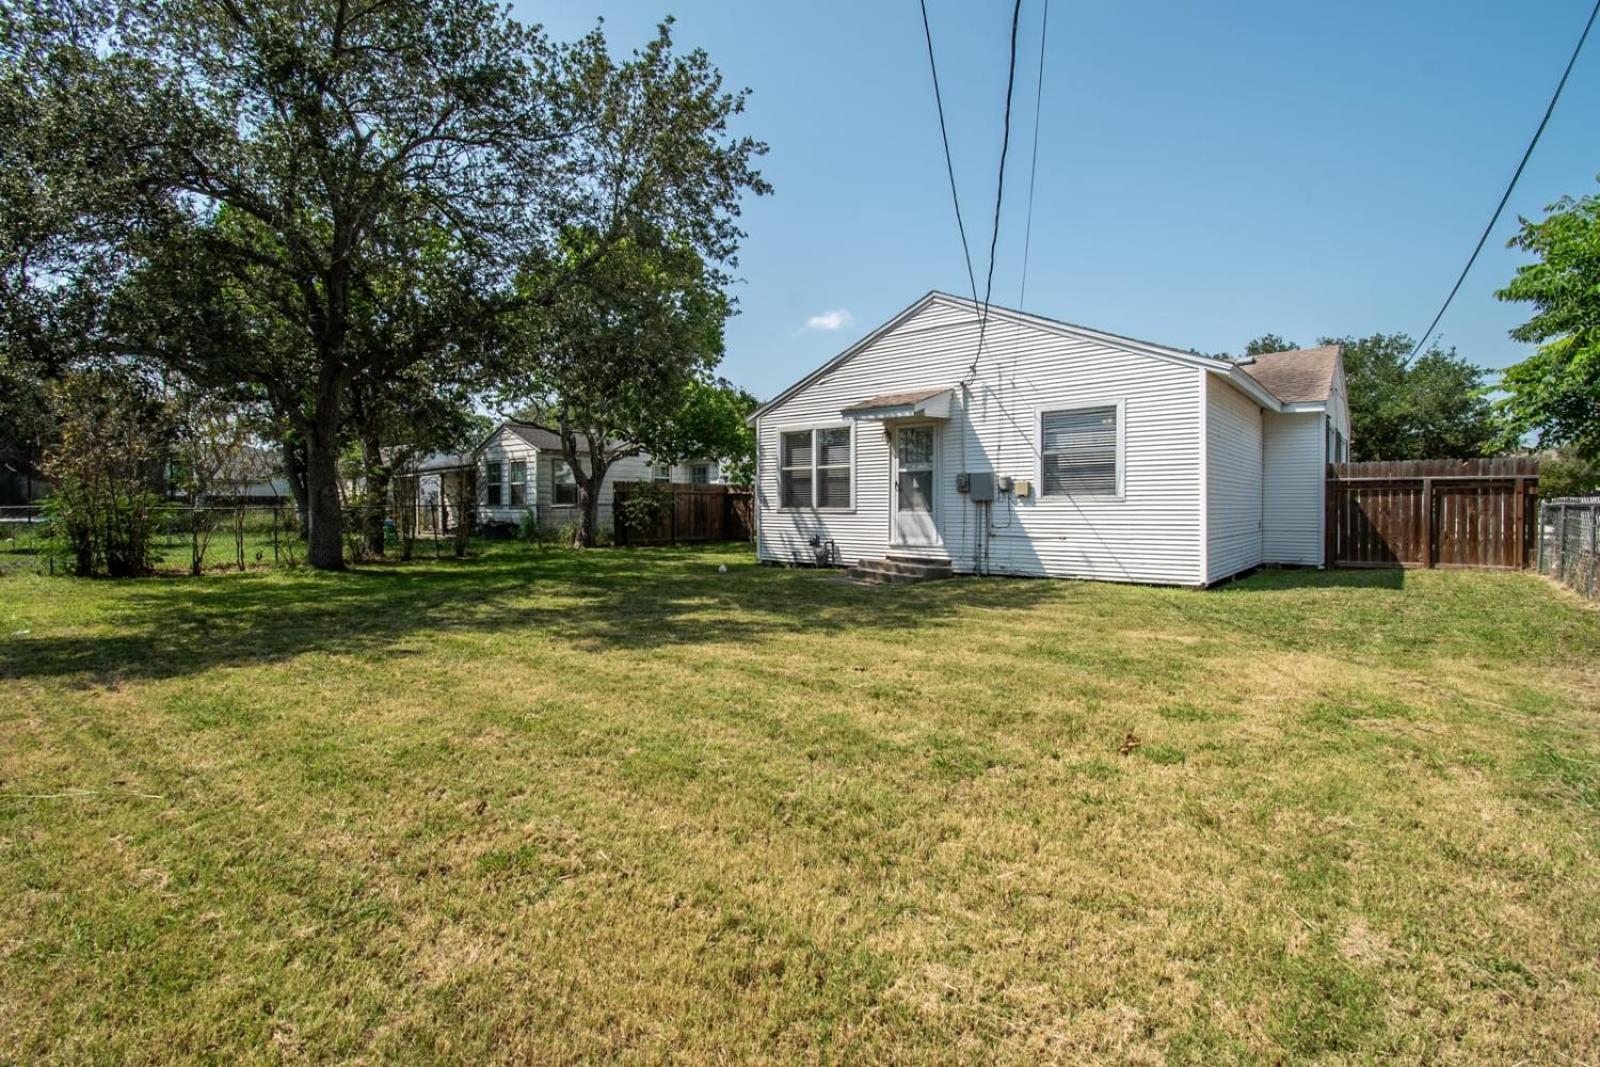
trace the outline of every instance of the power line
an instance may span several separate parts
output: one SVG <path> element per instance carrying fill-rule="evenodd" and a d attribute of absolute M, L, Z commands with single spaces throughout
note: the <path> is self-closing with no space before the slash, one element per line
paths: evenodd
<path fill-rule="evenodd" d="M 1036 86 L 1035 115 L 1025 230 L 1025 240 L 1018 305 L 1019 310 L 1025 309 L 1025 299 L 1031 240 L 1031 226 L 1033 214 L 1039 139 L 1043 81 L 1045 61 L 1049 6 L 1049 0 L 1044 0 L 1041 27 L 1038 72 Z"/>
<path fill-rule="evenodd" d="M 1600 14 L 1600 0 L 1597 0 L 1539 124 L 1490 220 L 1447 297 L 1432 322 L 1407 359 L 1408 363 L 1417 356 L 1431 336 L 1457 294 L 1495 226 L 1547 125 L 1593 25 Z"/>
<path fill-rule="evenodd" d="M 985 291 L 980 315 L 978 341 L 973 362 L 968 372 L 968 378 L 974 378 L 983 349 L 992 294 L 993 279 L 1002 209 L 1006 163 L 1008 154 L 1017 57 L 1017 40 L 1022 0 L 1015 0 L 1011 24 L 1007 87 L 1003 120 L 1002 141 L 997 180 L 997 188 Z"/>
<path fill-rule="evenodd" d="M 995 206 L 984 301 L 984 313 L 986 318 L 992 289 L 1003 197 L 1006 163 L 1008 153 L 1016 66 L 1018 30 L 1022 0 L 1015 0 L 1010 35 L 1010 60 L 1008 66 L 1008 79 L 1003 122 L 1003 132 L 998 174 Z"/>
<path fill-rule="evenodd" d="M 968 275 L 975 307 L 978 301 L 975 276 L 957 190 L 957 186 L 942 100 L 928 16 L 926 0 L 919 0 L 941 134 L 946 161 L 948 178 Z"/>

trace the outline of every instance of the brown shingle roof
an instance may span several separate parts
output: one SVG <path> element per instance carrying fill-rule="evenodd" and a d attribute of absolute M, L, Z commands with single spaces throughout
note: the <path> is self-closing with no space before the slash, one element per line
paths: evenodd
<path fill-rule="evenodd" d="M 1325 402 L 1329 399 L 1334 372 L 1343 351 L 1339 345 L 1326 346 L 1269 353 L 1256 356 L 1253 363 L 1242 364 L 1240 368 L 1285 403 Z"/>
<path fill-rule="evenodd" d="M 876 396 L 867 400 L 844 408 L 844 412 L 913 405 L 947 391 L 950 386 L 941 386 L 934 388 Z"/>

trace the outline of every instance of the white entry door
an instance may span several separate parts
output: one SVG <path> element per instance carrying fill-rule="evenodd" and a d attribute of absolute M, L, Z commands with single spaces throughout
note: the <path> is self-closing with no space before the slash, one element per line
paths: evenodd
<path fill-rule="evenodd" d="M 934 513 L 937 452 L 936 448 L 937 430 L 933 425 L 899 426 L 895 431 L 895 477 L 892 501 L 893 542 L 898 545 L 917 546 L 940 544 Z"/>

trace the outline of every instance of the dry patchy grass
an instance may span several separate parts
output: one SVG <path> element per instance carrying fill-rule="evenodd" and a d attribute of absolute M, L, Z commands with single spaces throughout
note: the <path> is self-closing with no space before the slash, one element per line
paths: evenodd
<path fill-rule="evenodd" d="M 1600 615 L 1527 575 L 1266 573 L 1214 592 L 987 579 L 868 591 L 754 565 L 738 550 L 538 553 L 505 545 L 477 557 L 324 576 L 289 572 L 99 585 L 24 576 L 0 584 L 0 1060 L 309 1060 L 1105 1060 L 1138 1063 L 1600 1061 Z"/>

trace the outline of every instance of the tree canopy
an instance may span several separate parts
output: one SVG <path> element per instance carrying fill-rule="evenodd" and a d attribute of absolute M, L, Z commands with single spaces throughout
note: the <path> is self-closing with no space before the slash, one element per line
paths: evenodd
<path fill-rule="evenodd" d="M 414 375 L 448 390 L 492 372 L 507 337 L 500 324 L 530 307 L 554 306 L 626 241 L 655 232 L 699 256 L 716 283 L 737 263 L 740 198 L 768 190 L 752 163 L 765 146 L 728 132 L 746 94 L 727 91 L 705 52 L 676 52 L 668 20 L 646 46 L 619 61 L 599 28 L 572 43 L 558 44 L 486 0 L 442 0 L 430 4 L 254 3 L 49 1 L 12 7 L 2 39 L 4 107 L 31 131 L 0 155 L 0 189 L 28 191 L 6 220 L 10 247 L 3 264 L 8 308 L 77 291 L 113 293 L 124 314 L 101 317 L 92 341 L 108 352 L 161 361 L 198 381 L 249 387 L 264 396 L 303 450 L 311 564 L 334 568 L 343 560 L 336 460 L 350 424 L 374 407 L 360 401 Z M 583 255 L 570 256 L 562 235 L 586 233 Z"/>
<path fill-rule="evenodd" d="M 1506 393 L 1499 406 L 1512 436 L 1535 435 L 1542 446 L 1569 446 L 1577 463 L 1600 461 L 1600 196 L 1591 195 L 1578 199 L 1567 197 L 1550 206 L 1543 221 L 1524 220 L 1511 245 L 1533 254 L 1537 260 L 1519 267 L 1512 281 L 1496 294 L 1501 300 L 1531 304 L 1533 317 L 1510 332 L 1514 340 L 1539 344 L 1535 354 L 1505 370 L 1499 386 Z"/>

